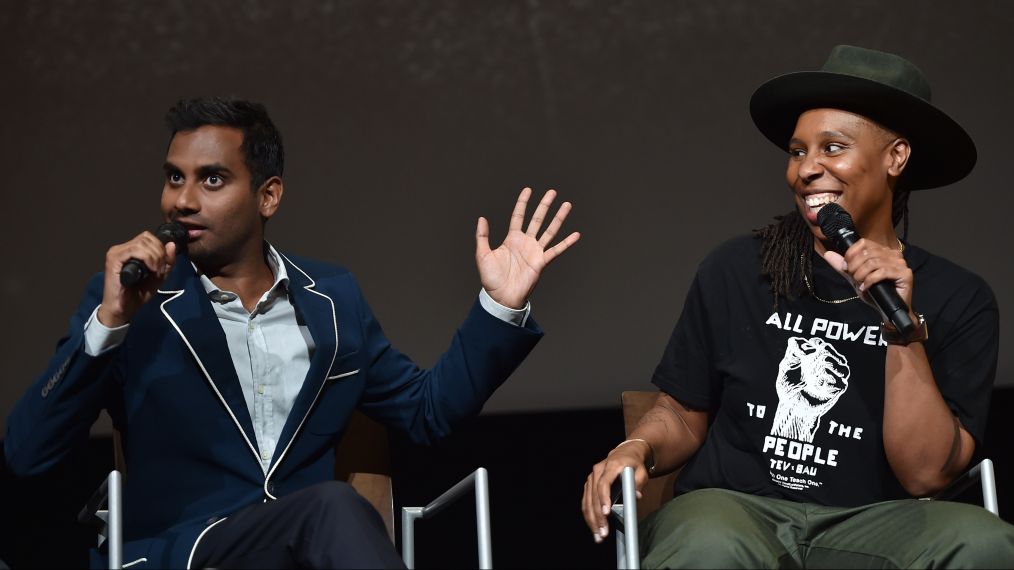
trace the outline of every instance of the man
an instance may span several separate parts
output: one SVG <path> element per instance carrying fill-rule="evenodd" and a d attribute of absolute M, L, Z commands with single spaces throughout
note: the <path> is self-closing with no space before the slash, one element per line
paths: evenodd
<path fill-rule="evenodd" d="M 376 512 L 346 485 L 332 482 L 335 443 L 355 408 L 425 444 L 446 436 L 457 421 L 474 415 L 540 339 L 541 331 L 529 316 L 527 299 L 546 266 L 580 238 L 576 232 L 549 248 L 571 207 L 565 202 L 539 236 L 556 193 L 548 191 L 523 229 L 529 188 L 521 192 L 503 245 L 490 249 L 486 219 L 478 220 L 476 258 L 483 291 L 448 349 L 431 370 L 421 370 L 389 344 L 351 274 L 344 269 L 281 252 L 264 241 L 265 223 L 277 213 L 284 193 L 282 140 L 262 105 L 239 100 L 201 99 L 180 101 L 166 116 L 172 134 L 166 157 L 161 211 L 186 230 L 186 252 L 146 232 L 107 251 L 104 273 L 94 277 L 47 370 L 32 385 L 10 415 L 5 449 L 9 467 L 19 475 L 47 470 L 84 438 L 101 409 L 107 409 L 123 438 L 129 481 L 125 489 L 125 564 L 134 567 L 393 567 L 402 565 Z M 120 272 L 129 260 L 140 260 L 149 275 L 133 287 L 121 285 Z"/>
<path fill-rule="evenodd" d="M 820 71 L 786 74 L 760 86 L 751 100 L 751 113 L 762 134 L 788 153 L 787 181 L 793 195 L 795 209 L 765 229 L 724 243 L 702 262 L 670 341 L 652 380 L 661 389 L 656 405 L 630 435 L 589 475 L 581 508 L 597 542 L 605 537 L 610 485 L 625 466 L 635 466 L 638 486 L 649 476 L 680 469 L 676 498 L 646 520 L 640 536 L 645 567 L 1008 567 L 1014 559 L 1014 528 L 976 506 L 911 498 L 932 496 L 966 469 L 982 440 L 997 358 L 998 311 L 992 291 L 978 276 L 897 238 L 895 226 L 907 217 L 908 192 L 954 183 L 969 173 L 977 159 L 973 142 L 959 125 L 930 103 L 929 84 L 917 68 L 899 56 L 850 46 L 837 46 Z M 858 240 L 840 256 L 818 223 L 818 213 L 832 202 L 853 216 Z M 869 288 L 883 281 L 906 305 L 915 330 L 897 330 L 870 303 Z"/>

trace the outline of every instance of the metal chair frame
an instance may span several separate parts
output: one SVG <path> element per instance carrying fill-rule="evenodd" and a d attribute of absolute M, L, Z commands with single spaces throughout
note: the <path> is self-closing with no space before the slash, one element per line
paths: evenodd
<path fill-rule="evenodd" d="M 123 545 L 122 524 L 122 486 L 123 478 L 121 472 L 114 469 L 102 482 L 78 515 L 78 520 L 83 523 L 91 523 L 99 527 L 98 547 L 108 540 L 108 548 L 109 568 L 114 569 L 122 568 L 122 549 Z"/>
<path fill-rule="evenodd" d="M 492 558 L 490 512 L 488 486 L 488 474 L 486 469 L 480 467 L 437 498 L 424 507 L 402 507 L 402 555 L 407 568 L 411 570 L 415 568 L 415 524 L 417 520 L 433 517 L 450 504 L 467 495 L 470 491 L 474 491 L 478 545 L 478 568 L 483 569 L 492 569 Z"/>

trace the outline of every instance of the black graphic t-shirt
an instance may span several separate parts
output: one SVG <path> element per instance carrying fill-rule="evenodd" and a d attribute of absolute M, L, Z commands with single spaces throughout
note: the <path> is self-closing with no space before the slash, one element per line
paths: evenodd
<path fill-rule="evenodd" d="M 808 296 L 792 300 L 780 299 L 775 311 L 769 283 L 760 274 L 760 239 L 744 235 L 722 244 L 701 263 L 671 338 L 652 380 L 660 389 L 689 406 L 710 411 L 713 419 L 706 441 L 678 477 L 677 492 L 716 487 L 797 501 L 839 506 L 853 506 L 907 496 L 888 465 L 882 439 L 886 346 L 880 338 L 880 315 L 860 300 L 829 304 Z M 915 274 L 913 307 L 925 316 L 930 334 L 925 346 L 935 379 L 945 400 L 978 444 L 982 440 L 998 354 L 998 311 L 994 295 L 984 280 L 952 263 L 908 244 L 903 255 Z M 852 286 L 813 252 L 815 293 L 823 300 L 843 300 L 855 295 Z"/>

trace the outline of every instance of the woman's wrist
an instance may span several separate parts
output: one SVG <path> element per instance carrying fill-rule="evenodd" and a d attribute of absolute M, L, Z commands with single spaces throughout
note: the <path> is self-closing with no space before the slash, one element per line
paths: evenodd
<path fill-rule="evenodd" d="M 617 445 L 614 449 L 615 450 L 626 444 L 637 442 L 642 443 L 648 450 L 643 462 L 646 469 L 650 475 L 654 473 L 655 467 L 655 459 L 653 447 L 645 440 L 641 438 L 630 438 Z"/>

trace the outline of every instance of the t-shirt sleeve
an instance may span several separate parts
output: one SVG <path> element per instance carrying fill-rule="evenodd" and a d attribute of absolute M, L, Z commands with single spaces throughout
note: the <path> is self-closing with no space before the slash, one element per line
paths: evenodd
<path fill-rule="evenodd" d="M 683 309 L 651 381 L 663 391 L 685 405 L 702 410 L 713 410 L 718 406 L 720 394 L 718 377 L 714 364 L 712 335 L 705 292 L 704 277 L 699 270 L 688 292 Z"/>
<path fill-rule="evenodd" d="M 927 346 L 934 377 L 945 401 L 980 446 L 983 440 L 993 384 L 996 376 L 999 342 L 999 319 L 998 308 L 994 294 L 985 282 L 975 276 L 975 282 L 960 288 L 960 292 L 946 302 L 932 323 L 927 315 L 930 339 Z"/>

